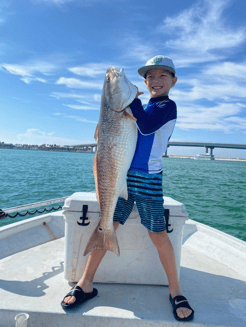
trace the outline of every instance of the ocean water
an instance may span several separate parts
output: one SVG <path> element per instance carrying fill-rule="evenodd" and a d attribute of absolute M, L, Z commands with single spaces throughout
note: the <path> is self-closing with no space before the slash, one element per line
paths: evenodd
<path fill-rule="evenodd" d="M 246 162 L 216 161 L 199 161 L 190 159 L 168 158 L 163 158 L 164 174 L 163 183 L 164 195 L 171 197 L 185 204 L 190 218 L 218 229 L 242 240 L 246 241 Z M 0 208 L 2 209 L 45 200 L 68 196 L 75 192 L 94 191 L 95 187 L 92 169 L 93 153 L 46 152 L 41 151 L 0 149 L 0 179 L 1 183 L 0 198 Z M 0 221 L 0 226 L 29 218 L 27 216 L 23 218 L 6 218 Z"/>

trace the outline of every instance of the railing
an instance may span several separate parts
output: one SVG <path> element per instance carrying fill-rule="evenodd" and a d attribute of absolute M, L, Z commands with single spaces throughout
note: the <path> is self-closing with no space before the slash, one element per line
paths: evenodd
<path fill-rule="evenodd" d="M 10 208 L 2 209 L 0 209 L 0 219 L 3 219 L 7 217 L 12 218 L 14 218 L 18 216 L 22 217 L 28 215 L 33 215 L 37 213 L 41 213 L 54 211 L 58 210 L 62 208 L 62 206 L 59 206 L 56 208 L 53 207 L 49 209 L 44 208 L 43 210 L 36 210 L 32 212 L 27 211 L 30 209 L 37 208 L 50 205 L 53 204 L 63 202 L 67 197 L 68 196 L 60 198 L 55 199 L 47 200 L 39 202 L 23 205 Z M 25 213 L 21 213 L 21 212 L 27 210 Z M 10 215 L 10 213 L 15 213 L 14 215 Z"/>

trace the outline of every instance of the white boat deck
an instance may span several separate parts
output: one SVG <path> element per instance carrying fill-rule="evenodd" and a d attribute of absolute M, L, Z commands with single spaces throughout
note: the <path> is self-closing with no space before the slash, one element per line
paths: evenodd
<path fill-rule="evenodd" d="M 8 256 L 0 260 L 0 327 L 14 327 L 14 317 L 21 312 L 29 313 L 29 327 L 45 327 L 84 326 L 97 327 L 125 326 L 129 327 L 136 326 L 176 326 L 210 326 L 220 326 L 241 327 L 246 326 L 246 276 L 245 263 L 246 243 L 206 226 L 189 220 L 185 234 L 185 242 L 182 249 L 182 255 L 180 281 L 184 292 L 195 311 L 195 317 L 193 321 L 188 323 L 180 323 L 173 318 L 171 306 L 168 299 L 168 288 L 163 286 L 104 284 L 95 284 L 99 292 L 98 296 L 78 308 L 65 312 L 61 309 L 60 302 L 71 287 L 63 276 L 64 248 L 64 237 L 36 246 Z M 21 238 L 15 237 L 18 243 Z M 209 243 L 206 243 L 209 236 Z M 213 245 L 217 243 L 217 248 Z"/>

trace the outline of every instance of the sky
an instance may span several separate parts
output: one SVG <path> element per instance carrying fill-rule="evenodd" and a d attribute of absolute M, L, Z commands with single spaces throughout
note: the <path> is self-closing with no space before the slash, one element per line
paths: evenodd
<path fill-rule="evenodd" d="M 176 68 L 178 82 L 168 95 L 176 102 L 178 110 L 178 119 L 171 141 L 234 143 L 246 144 L 246 2 L 242 0 L 168 0 L 164 1 L 134 0 L 0 0 L 0 142 L 17 144 L 45 144 L 74 145 L 94 142 L 94 131 L 99 118 L 101 93 L 106 70 L 110 67 L 124 68 L 127 78 L 145 94 L 141 96 L 142 103 L 148 103 L 149 96 L 142 77 L 138 75 L 137 69 L 145 64 L 148 59 L 157 55 L 164 55 L 172 58 Z M 170 147 L 169 154 L 190 154 L 204 153 L 203 149 Z M 215 149 L 214 154 L 235 157 L 246 157 L 246 150 L 223 150 Z"/>

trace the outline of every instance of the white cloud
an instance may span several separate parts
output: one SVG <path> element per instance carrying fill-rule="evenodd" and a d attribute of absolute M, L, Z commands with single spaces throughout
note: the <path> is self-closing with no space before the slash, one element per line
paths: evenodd
<path fill-rule="evenodd" d="M 69 3 L 75 0 L 43 0 L 45 1 L 52 2 L 56 4 L 62 4 Z"/>
<path fill-rule="evenodd" d="M 39 130 L 37 129 L 31 128 L 33 129 L 29 129 L 24 133 L 26 134 L 18 134 L 20 135 L 24 135 L 28 137 L 33 135 L 46 136 L 51 136 L 55 133 L 53 132 L 47 133 Z"/>
<path fill-rule="evenodd" d="M 202 99 L 206 99 L 210 101 L 222 101 L 220 102 L 229 101 L 242 101 L 246 99 L 246 93 L 245 91 L 246 83 L 241 83 L 242 80 L 233 77 L 227 78 L 225 74 L 225 76 L 220 76 L 219 73 L 209 74 L 205 72 L 205 73 L 199 75 L 199 78 L 195 79 L 190 79 L 188 78 L 184 81 L 179 81 L 175 88 L 171 90 L 171 96 L 173 100 L 182 102 L 191 101 Z"/>
<path fill-rule="evenodd" d="M 21 80 L 27 84 L 28 84 L 32 81 L 38 81 L 43 83 L 47 83 L 45 79 L 37 76 L 35 75 L 43 74 L 41 75 L 47 76 L 54 72 L 57 68 L 56 66 L 50 63 L 42 61 L 37 61 L 33 62 L 29 62 L 24 64 L 5 64 L 7 63 L 0 64 L 0 68 L 7 71 L 11 74 L 21 76 Z"/>
<path fill-rule="evenodd" d="M 57 80 L 56 84 L 61 85 L 63 84 L 70 88 L 74 88 L 89 89 L 102 89 L 103 85 L 103 81 L 102 83 L 96 82 L 92 82 L 82 81 L 78 79 L 72 78 L 68 78 L 62 77 Z"/>
<path fill-rule="evenodd" d="M 74 0 L 36 0 L 34 1 L 41 3 L 39 2 L 44 2 L 48 4 L 62 5 L 76 1 Z"/>
<path fill-rule="evenodd" d="M 33 81 L 38 81 L 44 83 L 48 82 L 45 80 L 45 79 L 33 77 L 24 77 L 20 79 L 27 84 L 28 84 Z"/>
<path fill-rule="evenodd" d="M 81 140 L 66 138 L 61 137 L 57 136 L 54 135 L 54 132 L 47 132 L 41 131 L 38 129 L 31 128 L 33 129 L 29 129 L 24 133 L 22 133 L 17 136 L 17 143 L 34 145 L 51 144 L 63 145 L 68 144 L 80 144 Z"/>
<path fill-rule="evenodd" d="M 100 107 L 94 107 L 91 105 L 90 104 L 86 105 L 71 105 L 63 104 L 63 105 L 72 109 L 79 110 L 100 110 Z"/>
<path fill-rule="evenodd" d="M 95 102 L 96 101 L 94 96 L 92 97 L 87 95 L 87 96 L 82 95 L 73 93 L 68 93 L 52 92 L 52 94 L 50 96 L 55 98 L 59 100 L 62 99 L 72 99 L 81 104 L 77 105 L 79 104 L 71 104 L 69 101 L 69 104 L 63 104 L 63 105 L 72 109 L 79 110 L 99 110 L 100 108 L 100 106 L 98 105 L 96 106 L 91 103 L 91 101 L 93 98 Z M 84 101 L 84 99 L 88 99 L 90 101 Z"/>
<path fill-rule="evenodd" d="M 151 47 L 145 44 L 142 44 L 133 42 L 132 44 L 136 44 L 135 45 L 133 49 L 128 49 L 130 50 L 129 53 L 131 56 L 138 58 L 138 60 L 145 61 L 146 61 L 151 57 L 153 56 L 154 51 L 153 46 Z"/>
<path fill-rule="evenodd" d="M 61 116 L 63 118 L 68 119 L 72 119 L 80 122 L 91 123 L 96 124 L 99 122 L 97 121 L 89 120 L 85 118 L 83 118 L 79 116 L 71 115 L 67 115 L 63 113 L 54 113 L 55 116 Z"/>
<path fill-rule="evenodd" d="M 94 63 L 88 63 L 87 65 L 76 67 L 68 68 L 70 69 L 68 70 L 77 75 L 95 77 L 99 75 L 105 75 L 106 72 L 108 68 L 112 67 L 112 64 L 104 63 L 98 63 L 100 64 Z"/>
<path fill-rule="evenodd" d="M 231 127 L 231 129 L 237 129 L 242 130 L 245 134 L 246 132 L 246 118 L 244 117 L 227 117 L 229 118 L 225 118 L 225 121 L 229 123 Z"/>
<path fill-rule="evenodd" d="M 1 67 L 5 68 L 8 72 L 15 75 L 26 76 L 31 76 L 30 72 L 29 71 L 28 67 L 24 67 L 23 65 L 14 65 L 6 64 L 2 64 Z"/>
<path fill-rule="evenodd" d="M 56 92 L 52 92 L 50 96 L 55 98 L 59 100 L 59 99 L 66 98 L 72 98 L 76 100 L 78 99 L 82 99 L 87 98 L 84 95 L 72 93 L 66 93 Z"/>
<path fill-rule="evenodd" d="M 178 66 L 186 66 L 194 63 L 217 60 L 219 58 L 225 57 L 225 53 L 217 55 L 215 51 L 223 49 L 225 50 L 234 48 L 240 46 L 246 39 L 245 27 L 238 28 L 237 30 L 228 27 L 222 16 L 224 10 L 230 1 L 219 0 L 215 1 L 209 0 L 205 0 L 202 5 L 200 2 L 175 17 L 169 17 L 165 19 L 162 25 L 157 28 L 165 34 L 169 33 L 173 38 L 165 43 L 165 47 L 181 51 L 178 55 L 174 55 L 175 61 Z"/>
<path fill-rule="evenodd" d="M 209 62 L 217 61 L 226 59 L 225 58 L 225 53 L 221 54 L 215 53 L 217 54 L 209 53 L 204 52 L 206 53 L 199 52 L 199 48 L 193 51 L 185 50 L 181 54 L 179 51 L 175 51 L 177 52 L 171 54 L 170 56 L 173 60 L 175 64 L 175 67 L 178 68 L 188 67 L 195 64 L 203 64 Z"/>
<path fill-rule="evenodd" d="M 7 0 L 2 0 L 0 4 L 0 13 L 1 15 L 0 20 L 0 24 L 3 23 L 5 23 L 7 20 L 8 15 L 9 15 L 13 14 L 9 11 L 9 9 L 11 6 L 11 2 Z"/>
<path fill-rule="evenodd" d="M 93 121 L 89 120 L 76 116 L 66 116 L 66 118 L 74 119 L 80 122 L 83 122 L 96 124 L 99 122 L 97 121 Z"/>
<path fill-rule="evenodd" d="M 82 104 L 89 105 L 91 105 L 91 103 L 87 101 L 82 100 L 78 100 L 76 101 Z M 87 98 L 90 99 L 90 97 Z"/>
<path fill-rule="evenodd" d="M 101 101 L 101 94 L 94 94 L 93 99 L 98 102 L 99 101 Z"/>
<path fill-rule="evenodd" d="M 246 82 L 246 63 L 245 63 L 224 62 L 214 65 L 212 65 L 208 68 L 203 71 L 204 74 L 215 76 L 215 78 L 218 76 L 227 78 L 227 80 L 230 79 L 231 81 L 242 82 Z"/>
<path fill-rule="evenodd" d="M 224 103 L 211 107 L 206 107 L 191 105 L 186 107 L 182 105 L 178 106 L 178 114 L 177 127 L 184 130 L 189 129 L 189 130 L 200 129 L 214 131 L 222 131 L 227 133 L 236 131 L 240 130 L 246 131 L 246 118 L 240 118 L 239 115 L 241 114 L 244 107 L 241 103 Z"/>
<path fill-rule="evenodd" d="M 125 38 L 120 40 L 119 46 L 121 47 L 124 52 L 125 50 L 124 57 L 126 59 L 131 59 L 136 60 L 139 62 L 145 62 L 150 58 L 156 55 L 156 48 L 153 42 L 154 41 L 150 42 L 145 39 L 145 40 L 135 35 L 127 35 Z"/>
<path fill-rule="evenodd" d="M 212 62 L 225 59 L 229 53 L 235 52 L 246 40 L 246 25 L 241 27 L 232 28 L 224 18 L 224 11 L 231 2 L 230 0 L 204 0 L 198 2 L 188 9 L 183 11 L 175 16 L 165 18 L 162 23 L 157 25 L 152 34 L 145 34 L 144 38 L 134 35 L 127 36 L 121 42 L 120 47 L 127 50 L 123 57 L 126 59 L 131 59 L 144 62 L 155 55 L 163 53 L 172 58 L 177 68 L 182 67 L 187 67 L 199 63 Z"/>
<path fill-rule="evenodd" d="M 23 64 L 2 64 L 1 66 L 3 67 L 12 74 L 23 76 L 31 76 L 36 73 L 41 73 L 45 75 L 49 75 L 50 73 L 56 69 L 56 66 L 47 62 L 37 61 L 35 62 L 31 62 Z"/>
<path fill-rule="evenodd" d="M 67 4 L 74 3 L 78 6 L 81 6 L 86 7 L 90 6 L 99 2 L 101 2 L 101 0 L 31 0 L 38 3 L 46 3 L 49 5 L 53 5 L 53 4 L 58 6 L 59 7 L 65 6 Z M 112 2 L 114 0 L 104 0 L 104 3 Z M 120 1 L 122 0 L 117 0 Z"/>

